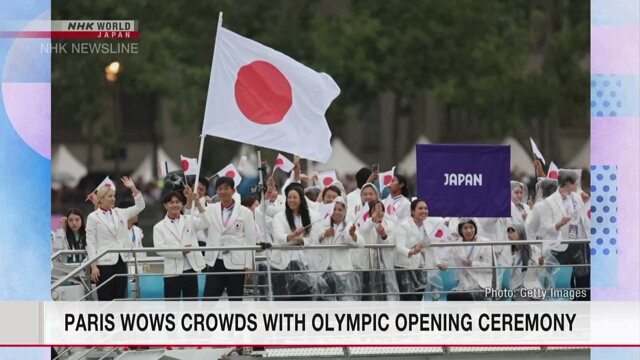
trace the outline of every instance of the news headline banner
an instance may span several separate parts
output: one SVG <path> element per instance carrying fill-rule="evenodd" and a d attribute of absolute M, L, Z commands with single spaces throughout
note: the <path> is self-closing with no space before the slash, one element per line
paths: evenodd
<path fill-rule="evenodd" d="M 541 345 L 640 344 L 640 307 L 638 303 L 536 302 L 479 302 L 473 303 L 415 302 L 340 302 L 339 306 L 332 302 L 233 302 L 89 302 L 73 303 L 51 302 L 45 304 L 45 345 L 168 345 L 319 345 L 354 346 L 372 344 L 393 346 L 412 345 Z"/>

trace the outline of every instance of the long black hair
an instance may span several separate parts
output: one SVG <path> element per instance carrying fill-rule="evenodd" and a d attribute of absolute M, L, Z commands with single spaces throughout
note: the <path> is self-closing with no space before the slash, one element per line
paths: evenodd
<path fill-rule="evenodd" d="M 70 208 L 66 215 L 68 221 L 69 215 L 76 215 L 80 217 L 81 221 L 81 225 L 78 231 L 80 244 L 82 249 L 86 249 L 86 238 L 85 219 L 81 211 L 75 208 Z M 67 222 L 66 230 L 66 236 L 69 248 L 70 249 L 75 249 L 75 235 Z M 80 250 L 79 248 L 75 250 Z"/>
<path fill-rule="evenodd" d="M 512 252 L 516 252 L 516 246 L 520 246 L 520 253 L 522 260 L 522 266 L 525 268 L 522 268 L 522 272 L 526 272 L 529 261 L 531 257 L 531 245 L 512 245 L 511 248 Z M 527 240 L 526 231 L 524 227 L 520 224 L 512 224 L 507 228 L 513 228 L 516 232 L 518 236 L 518 240 Z"/>
<path fill-rule="evenodd" d="M 288 185 L 285 191 L 285 196 L 287 197 L 287 201 L 285 201 L 285 214 L 291 231 L 295 231 L 296 229 L 293 212 L 288 203 L 288 196 L 291 191 L 295 191 L 299 195 L 300 201 L 299 213 L 301 217 L 302 222 L 302 226 L 305 227 L 304 233 L 305 237 L 309 235 L 311 228 L 311 222 L 310 215 L 307 203 L 303 191 L 300 186 L 296 186 Z"/>
<path fill-rule="evenodd" d="M 408 186 L 408 182 L 406 177 L 400 174 L 394 174 L 397 179 L 399 184 L 403 185 L 401 188 L 401 194 L 406 198 L 410 199 L 410 196 Z"/>

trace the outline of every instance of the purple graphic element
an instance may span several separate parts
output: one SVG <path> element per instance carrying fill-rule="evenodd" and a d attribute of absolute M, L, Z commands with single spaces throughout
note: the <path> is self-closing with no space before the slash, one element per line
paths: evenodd
<path fill-rule="evenodd" d="M 640 26 L 591 26 L 591 74 L 640 74 Z"/>
<path fill-rule="evenodd" d="M 638 289 L 640 266 L 637 260 L 637 255 L 640 250 L 639 242 L 632 239 L 637 239 L 637 223 L 640 213 L 637 205 L 640 201 L 640 192 L 638 188 L 638 180 L 640 176 L 640 163 L 637 158 L 640 153 L 640 145 L 638 138 L 640 131 L 640 119 L 636 117 L 603 118 L 591 117 L 591 163 L 595 165 L 618 165 L 618 225 L 620 242 L 618 244 L 620 251 L 618 255 L 618 286 L 614 288 L 592 288 L 592 300 L 623 301 L 636 301 L 640 300 Z"/>
<path fill-rule="evenodd" d="M 39 154 L 47 159 L 51 159 L 51 83 L 2 83 L 2 92 L 5 109 L 13 127 L 27 145 Z"/>

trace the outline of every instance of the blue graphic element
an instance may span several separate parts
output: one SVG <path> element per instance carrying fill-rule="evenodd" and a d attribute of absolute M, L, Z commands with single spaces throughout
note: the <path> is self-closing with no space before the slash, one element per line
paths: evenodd
<path fill-rule="evenodd" d="M 592 267 L 599 270 L 592 272 L 592 287 L 612 287 L 617 285 L 617 270 L 618 258 L 617 233 L 618 229 L 617 220 L 618 215 L 617 206 L 617 187 L 618 171 L 617 166 L 595 166 L 591 166 L 593 186 L 591 206 L 592 218 L 591 230 L 592 236 Z"/>
<path fill-rule="evenodd" d="M 591 116 L 603 117 L 630 116 L 640 116 L 640 106 L 637 100 L 640 96 L 640 76 L 636 75 L 592 75 L 591 86 L 591 102 L 590 106 L 591 112 Z"/>
<path fill-rule="evenodd" d="M 616 26 L 629 25 L 640 25 L 640 7 L 637 0 L 591 0 L 591 25 L 612 25 Z"/>

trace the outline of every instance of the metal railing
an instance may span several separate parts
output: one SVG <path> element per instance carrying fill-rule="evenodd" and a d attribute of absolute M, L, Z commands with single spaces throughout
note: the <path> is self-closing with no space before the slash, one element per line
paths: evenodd
<path fill-rule="evenodd" d="M 163 263 L 164 257 L 137 259 L 136 253 L 158 252 L 207 251 L 260 251 L 254 257 L 254 267 L 259 262 L 268 260 L 262 254 L 263 246 L 255 246 L 244 246 L 192 247 L 160 248 L 112 249 L 104 251 L 91 260 L 78 265 L 76 269 L 54 282 L 51 289 L 54 290 L 108 254 L 115 253 L 132 255 L 133 261 L 128 259 L 127 263 L 134 263 L 135 274 L 115 274 L 84 296 L 81 300 L 85 299 L 95 292 L 102 286 L 116 278 L 125 276 L 138 279 L 142 276 L 164 276 L 177 274 L 153 273 L 138 274 L 139 264 L 154 263 Z M 549 240 L 527 240 L 525 241 L 455 242 L 432 243 L 428 246 L 439 247 L 476 246 L 491 246 L 492 255 L 492 266 L 473 267 L 474 270 L 492 270 L 493 287 L 496 288 L 497 274 L 498 269 L 524 268 L 587 267 L 591 264 L 566 264 L 524 266 L 497 266 L 493 246 L 530 245 L 542 245 Z M 270 247 L 271 251 L 276 250 L 285 251 L 296 250 L 361 249 L 394 249 L 396 244 L 366 244 L 363 248 L 347 245 L 313 245 L 304 247 L 287 245 Z M 432 292 L 422 291 L 411 293 L 404 292 L 392 293 L 367 293 L 337 294 L 271 295 L 272 298 L 285 298 L 331 296 L 339 297 L 356 296 L 416 295 L 433 293 L 444 294 L 452 291 L 436 291 Z M 294 273 L 371 272 L 375 273 L 392 271 L 439 270 L 436 268 L 396 269 L 375 269 L 334 270 L 282 270 L 270 269 L 272 273 Z M 52 261 L 63 255 L 80 254 L 86 254 L 85 250 L 61 250 L 52 255 Z M 268 271 L 252 271 L 254 294 L 259 287 L 265 287 L 256 283 L 257 276 L 268 274 Z M 590 244 L 590 239 L 580 240 L 563 240 L 561 244 Z M 265 298 L 265 295 L 249 296 L 243 295 L 242 298 Z M 458 267 L 452 266 L 447 269 L 454 270 L 468 269 L 468 267 Z M 460 293 L 471 293 L 480 292 L 479 290 L 465 291 L 455 290 Z M 229 273 L 214 273 L 206 272 L 205 275 L 224 275 Z M 199 275 L 199 273 L 183 274 L 183 276 Z M 137 299 L 140 295 L 139 290 L 136 294 Z"/>

